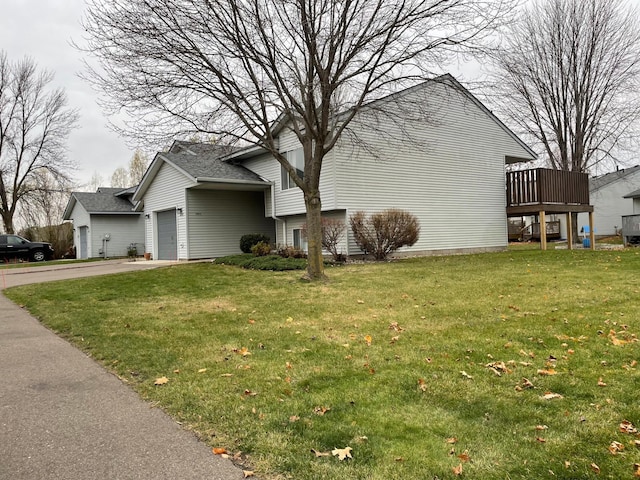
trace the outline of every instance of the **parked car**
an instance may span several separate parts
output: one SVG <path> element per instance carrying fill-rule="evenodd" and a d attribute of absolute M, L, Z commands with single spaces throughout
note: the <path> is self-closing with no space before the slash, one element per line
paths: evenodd
<path fill-rule="evenodd" d="M 0 235 L 0 259 L 6 261 L 12 259 L 17 259 L 30 260 L 36 262 L 53 259 L 54 253 L 54 249 L 50 243 L 40 242 L 32 242 L 20 236 L 11 234 Z"/>

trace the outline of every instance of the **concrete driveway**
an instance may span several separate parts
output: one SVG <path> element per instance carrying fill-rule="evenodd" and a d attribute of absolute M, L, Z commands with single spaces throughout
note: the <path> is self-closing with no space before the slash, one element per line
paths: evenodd
<path fill-rule="evenodd" d="M 0 294 L 0 364 L 3 368 L 0 384 L 0 480 L 32 480 L 185 479 L 232 480 L 244 478 L 243 472 L 229 461 L 212 454 L 211 449 L 157 408 L 142 400 L 122 382 L 80 351 L 48 330 L 26 312 Z M 93 263 L 0 270 L 0 287 L 7 287 L 31 283 L 116 273 L 165 266 L 162 262 L 130 262 L 117 260 Z"/>

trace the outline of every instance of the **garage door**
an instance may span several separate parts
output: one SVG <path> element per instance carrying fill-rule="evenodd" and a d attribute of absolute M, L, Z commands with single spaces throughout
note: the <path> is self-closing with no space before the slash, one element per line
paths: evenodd
<path fill-rule="evenodd" d="M 80 242 L 80 250 L 77 254 L 79 259 L 88 259 L 87 238 L 87 233 L 88 227 L 84 226 L 79 228 Z"/>
<path fill-rule="evenodd" d="M 165 260 L 177 260 L 177 239 L 176 216 L 176 209 L 157 213 L 157 225 L 158 247 L 158 259 Z"/>

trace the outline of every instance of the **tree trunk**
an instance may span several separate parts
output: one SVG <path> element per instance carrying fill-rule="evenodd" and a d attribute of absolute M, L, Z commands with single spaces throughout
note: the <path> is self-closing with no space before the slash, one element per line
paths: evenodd
<path fill-rule="evenodd" d="M 4 226 L 5 232 L 7 234 L 14 234 L 13 215 L 9 212 L 2 212 L 2 218 Z"/>
<path fill-rule="evenodd" d="M 324 267 L 322 251 L 322 233 L 321 210 L 321 201 L 319 191 L 312 194 L 305 193 L 306 217 L 307 232 L 308 252 L 308 264 L 307 271 L 303 279 L 311 281 L 325 280 Z"/>

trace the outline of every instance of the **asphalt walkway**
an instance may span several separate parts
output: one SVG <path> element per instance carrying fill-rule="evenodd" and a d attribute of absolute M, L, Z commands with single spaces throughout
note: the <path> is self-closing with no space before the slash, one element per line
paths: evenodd
<path fill-rule="evenodd" d="M 0 476 L 2 480 L 36 480 L 185 479 L 232 480 L 245 478 L 242 472 L 228 460 L 213 455 L 210 449 L 160 410 L 145 402 L 132 390 L 86 355 L 48 330 L 25 311 L 0 294 Z M 67 266 L 0 270 L 0 288 L 23 284 L 94 275 L 99 275 L 162 266 L 162 262 L 139 262 L 111 261 L 82 264 L 76 268 Z"/>

